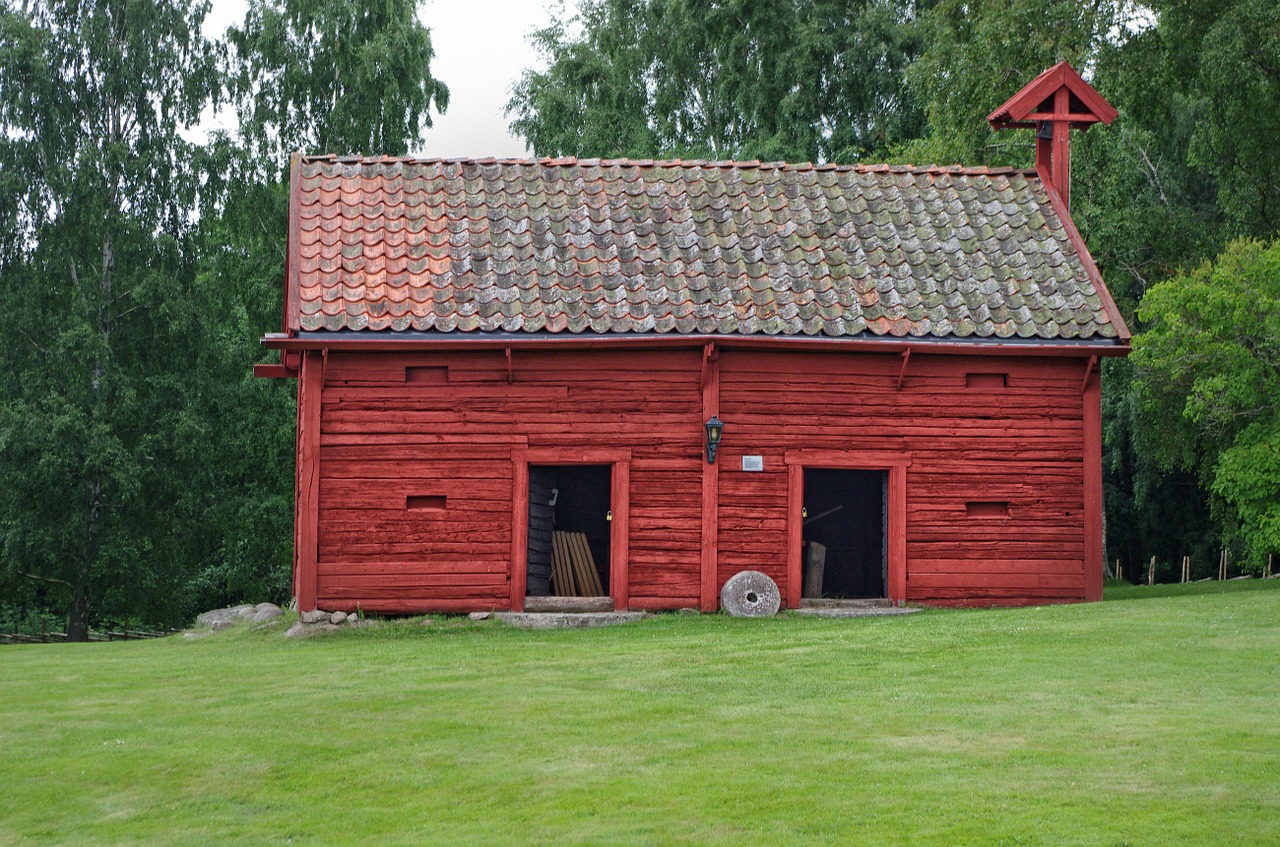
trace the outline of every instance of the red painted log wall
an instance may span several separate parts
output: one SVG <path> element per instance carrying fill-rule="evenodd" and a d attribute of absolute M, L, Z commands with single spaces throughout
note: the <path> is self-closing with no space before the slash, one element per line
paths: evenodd
<path fill-rule="evenodd" d="M 1080 600 L 1093 591 L 1085 573 L 1087 545 L 1100 546 L 1100 532 L 1085 525 L 1085 494 L 1100 476 L 1085 476 L 1086 399 L 1096 404 L 1096 377 L 1085 387 L 1083 359 L 912 354 L 903 372 L 903 357 L 885 354 L 787 353 L 717 350 L 711 368 L 703 349 L 656 351 L 514 351 L 509 371 L 505 352 L 358 353 L 309 354 L 300 394 L 320 411 L 318 448 L 300 451 L 300 480 L 318 479 L 314 529 L 306 525 L 300 500 L 298 549 L 315 560 L 297 559 L 296 588 L 325 609 L 412 612 L 510 608 L 515 451 L 586 448 L 630 450 L 627 600 L 632 608 L 707 607 L 724 580 L 746 567 L 770 573 L 787 596 L 788 500 L 787 456 L 859 453 L 901 456 L 906 465 L 904 600 L 939 603 L 1017 603 Z M 707 476 L 702 422 L 716 412 L 727 424 L 714 475 Z M 968 516 L 967 501 L 1008 501 L 1008 517 Z M 1005 387 L 966 388 L 967 373 L 1006 373 Z M 763 473 L 742 472 L 743 454 L 764 456 Z M 704 497 L 719 508 L 704 521 Z"/>

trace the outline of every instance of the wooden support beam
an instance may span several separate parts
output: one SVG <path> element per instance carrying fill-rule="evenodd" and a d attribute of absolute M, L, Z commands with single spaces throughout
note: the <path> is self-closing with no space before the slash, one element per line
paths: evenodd
<path fill-rule="evenodd" d="M 1065 206 L 1070 209 L 1070 121 L 1056 119 L 1053 123 L 1052 156 L 1052 164 L 1053 186 L 1058 192 Z M 1060 114 L 1069 114 L 1070 92 L 1065 86 L 1055 92 L 1055 104 L 1054 111 Z"/>
<path fill-rule="evenodd" d="M 614 600 L 615 610 L 624 611 L 629 608 L 630 580 L 629 566 L 630 542 L 630 455 L 628 451 L 626 460 L 616 461 L 612 464 L 611 481 L 611 509 L 613 517 L 610 535 L 610 592 Z"/>
<path fill-rule="evenodd" d="M 786 546 L 787 580 L 782 592 L 785 608 L 795 609 L 799 607 L 802 597 L 802 560 L 804 489 L 804 465 L 798 462 L 788 463 L 787 492 L 787 537 Z"/>
<path fill-rule="evenodd" d="M 699 606 L 703 612 L 715 612 L 718 605 L 717 588 L 719 509 L 719 484 L 718 463 L 706 462 L 704 457 L 702 463 L 701 544 Z M 702 423 L 719 414 L 720 366 L 719 356 L 712 343 L 704 347 L 702 378 Z"/>
<path fill-rule="evenodd" d="M 1080 390 L 1082 397 L 1087 389 L 1094 368 L 1098 362 L 1098 357 L 1092 354 L 1085 367 L 1081 383 Z"/>
<path fill-rule="evenodd" d="M 316 607 L 316 589 L 318 562 L 318 528 L 319 506 L 321 403 L 324 375 L 322 352 L 313 351 L 304 354 L 298 382 L 298 411 L 296 455 L 294 590 L 299 611 L 313 611 Z"/>
<path fill-rule="evenodd" d="M 529 462 L 523 455 L 517 455 L 513 450 L 513 493 L 511 545 L 510 550 L 510 609 L 517 612 L 524 611 L 524 600 L 527 588 L 527 551 L 529 504 Z"/>
<path fill-rule="evenodd" d="M 297 371 L 290 369 L 282 364 L 261 363 L 253 365 L 253 376 L 259 378 L 296 378 L 298 375 Z"/>
<path fill-rule="evenodd" d="M 901 355 L 901 366 L 899 372 L 896 386 L 896 390 L 901 390 L 902 385 L 904 380 L 907 367 L 911 353 L 911 349 L 909 346 Z"/>
<path fill-rule="evenodd" d="M 1101 376 L 1090 367 L 1090 374 L 1086 380 L 1083 402 L 1084 453 L 1083 458 L 1084 552 L 1085 600 L 1096 601 L 1102 599 L 1103 585 L 1103 507 L 1101 404 Z"/>
<path fill-rule="evenodd" d="M 1091 113 L 1080 113 L 1040 112 L 1028 113 L 1022 121 L 1068 121 L 1074 124 L 1090 124 L 1100 122 L 1102 118 Z"/>

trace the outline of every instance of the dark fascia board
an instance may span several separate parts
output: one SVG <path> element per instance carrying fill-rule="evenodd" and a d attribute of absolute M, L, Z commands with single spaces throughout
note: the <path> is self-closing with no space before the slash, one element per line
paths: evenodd
<path fill-rule="evenodd" d="M 441 333 L 410 331 L 382 331 L 340 330 L 303 332 L 292 335 L 270 333 L 261 340 L 267 348 L 284 350 L 333 349 L 380 351 L 496 349 L 589 349 L 696 348 L 711 344 L 723 349 L 744 349 L 884 353 L 901 354 L 911 349 L 921 353 L 1071 357 L 1084 356 L 1126 356 L 1130 349 L 1126 338 L 1066 339 L 1016 338 L 964 338 L 851 336 L 847 338 L 655 333 L 648 334 L 496 333 Z"/>

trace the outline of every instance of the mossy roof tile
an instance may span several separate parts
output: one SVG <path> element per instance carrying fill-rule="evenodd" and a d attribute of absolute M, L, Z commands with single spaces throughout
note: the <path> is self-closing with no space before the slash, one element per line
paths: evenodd
<path fill-rule="evenodd" d="M 302 157 L 295 191 L 296 309 L 292 325 L 304 330 L 480 332 L 671 333 L 927 337 L 1118 338 L 1110 301 L 1087 255 L 1078 250 L 1036 174 L 1028 172 L 906 167 L 574 160 L 498 161 Z"/>

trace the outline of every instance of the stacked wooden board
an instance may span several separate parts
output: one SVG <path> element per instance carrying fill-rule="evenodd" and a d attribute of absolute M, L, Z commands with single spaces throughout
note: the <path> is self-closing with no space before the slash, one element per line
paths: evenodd
<path fill-rule="evenodd" d="M 604 590 L 585 533 L 557 531 L 553 535 L 552 573 L 551 578 L 553 595 L 566 597 L 582 597 L 603 596 Z"/>

